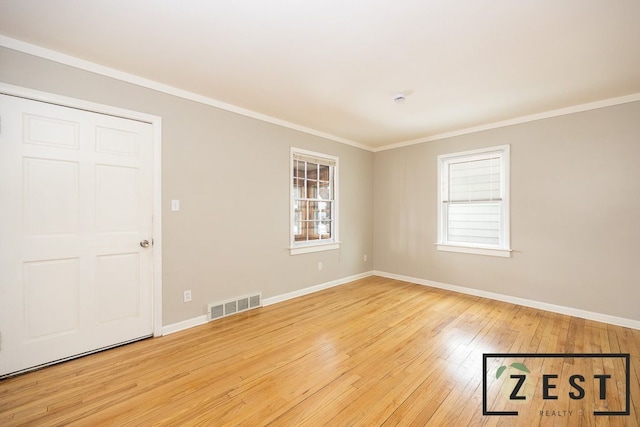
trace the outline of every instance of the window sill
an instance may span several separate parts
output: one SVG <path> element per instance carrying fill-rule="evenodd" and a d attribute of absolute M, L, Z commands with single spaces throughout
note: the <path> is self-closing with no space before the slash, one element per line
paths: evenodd
<path fill-rule="evenodd" d="M 303 245 L 299 246 L 289 247 L 290 255 L 294 255 L 324 251 L 332 250 L 336 250 L 340 248 L 340 242 L 328 242 L 330 243 L 325 243 L 309 245 Z"/>
<path fill-rule="evenodd" d="M 502 249 L 481 247 L 467 246 L 444 244 L 437 243 L 436 246 L 438 251 L 454 252 L 463 253 L 503 257 L 509 258 L 511 255 L 511 249 Z"/>

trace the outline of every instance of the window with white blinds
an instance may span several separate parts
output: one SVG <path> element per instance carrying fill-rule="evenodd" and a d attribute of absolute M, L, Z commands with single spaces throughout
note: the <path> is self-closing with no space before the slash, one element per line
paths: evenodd
<path fill-rule="evenodd" d="M 337 201 L 338 157 L 331 156 L 300 149 L 291 148 L 291 214 L 290 237 L 290 254 L 295 254 L 334 249 L 339 248 L 338 234 Z"/>
<path fill-rule="evenodd" d="M 509 145 L 480 150 L 439 156 L 438 165 L 440 190 L 439 195 L 439 206 L 438 249 L 441 250 L 503 256 L 510 256 L 508 196 Z"/>

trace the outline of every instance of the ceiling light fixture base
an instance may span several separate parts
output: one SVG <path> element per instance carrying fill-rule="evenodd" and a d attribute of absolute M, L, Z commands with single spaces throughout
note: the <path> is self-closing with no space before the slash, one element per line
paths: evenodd
<path fill-rule="evenodd" d="M 399 103 L 404 102 L 406 99 L 406 95 L 403 93 L 398 93 L 394 95 L 393 100 L 394 102 Z"/>

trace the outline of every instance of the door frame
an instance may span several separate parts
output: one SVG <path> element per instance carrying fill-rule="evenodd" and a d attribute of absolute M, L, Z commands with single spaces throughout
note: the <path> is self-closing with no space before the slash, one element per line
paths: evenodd
<path fill-rule="evenodd" d="M 0 93 L 67 107 L 148 123 L 152 125 L 153 154 L 152 169 L 153 182 L 152 197 L 152 237 L 153 241 L 152 292 L 152 324 L 154 337 L 162 336 L 162 218 L 162 171 L 161 167 L 162 129 L 162 118 L 157 116 L 73 98 L 8 84 L 0 82 Z"/>

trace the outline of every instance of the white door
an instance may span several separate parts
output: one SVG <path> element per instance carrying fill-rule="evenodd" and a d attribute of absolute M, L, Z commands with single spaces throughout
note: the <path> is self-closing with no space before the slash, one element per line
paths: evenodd
<path fill-rule="evenodd" d="M 152 129 L 150 124 L 0 94 L 0 376 L 125 342 L 152 335 Z"/>

